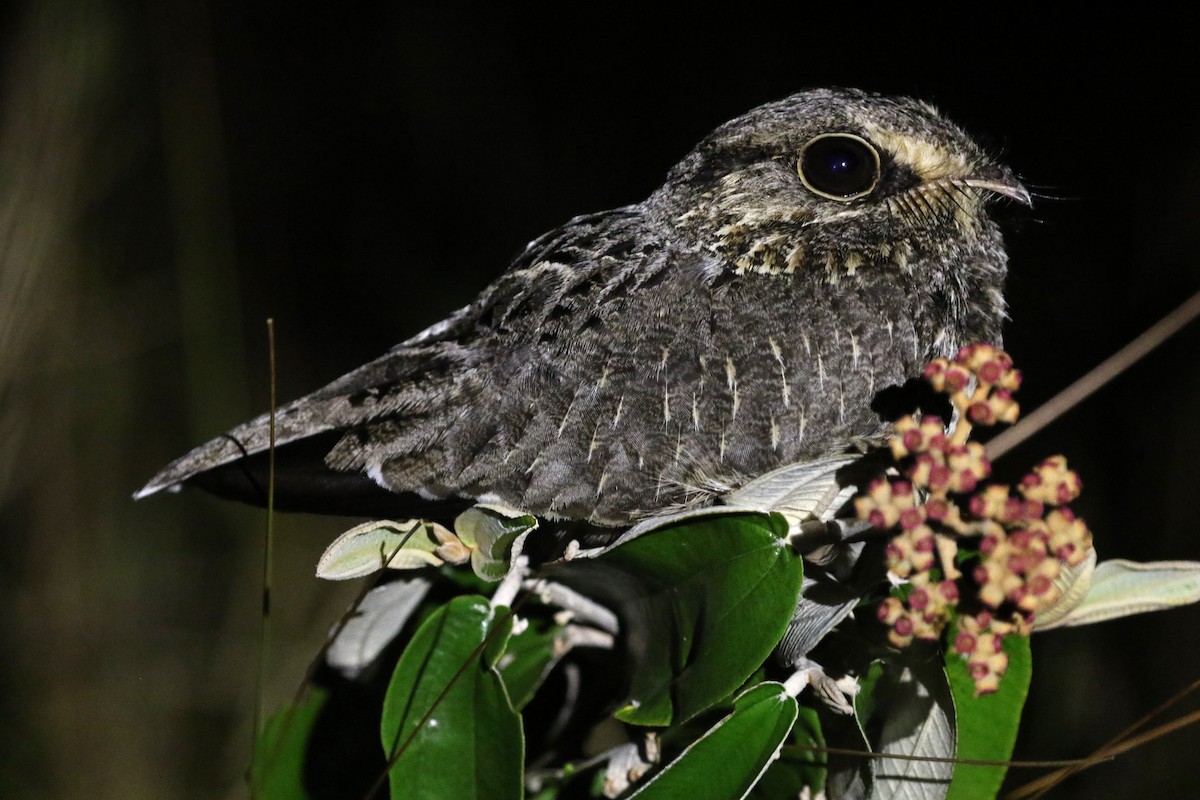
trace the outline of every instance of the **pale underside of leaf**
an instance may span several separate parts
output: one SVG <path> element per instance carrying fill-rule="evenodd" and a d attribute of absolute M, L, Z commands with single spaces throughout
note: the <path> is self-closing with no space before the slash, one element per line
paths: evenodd
<path fill-rule="evenodd" d="M 319 559 L 316 573 L 318 577 L 330 580 L 344 580 L 362 577 L 386 567 L 394 569 L 413 569 L 431 565 L 438 566 L 445 562 L 434 553 L 440 540 L 454 537 L 443 525 L 416 520 L 401 521 L 382 520 L 364 523 L 348 530 L 332 542 Z"/>
<path fill-rule="evenodd" d="M 377 587 L 366 594 L 353 615 L 330 645 L 326 654 L 327 663 L 351 680 L 362 672 L 400 631 L 424 598 L 432 583 L 427 578 L 417 577 L 409 580 L 399 580 Z"/>
<path fill-rule="evenodd" d="M 1084 601 L 1090 588 L 1097 561 L 1097 554 L 1094 547 L 1090 547 L 1086 559 L 1078 565 L 1064 567 L 1054 584 L 1061 594 L 1059 600 L 1053 605 L 1038 611 L 1035 616 L 1034 625 L 1035 630 L 1045 630 L 1062 625 L 1061 621 Z"/>
<path fill-rule="evenodd" d="M 1131 615 L 1179 607 L 1200 601 L 1200 562 L 1170 561 L 1141 563 L 1125 560 L 1114 559 L 1099 563 L 1087 578 L 1085 595 L 1072 607 L 1063 613 L 1046 620 L 1044 615 L 1039 615 L 1035 621 L 1035 629 L 1040 631 L 1060 627 L 1085 625 Z"/>
<path fill-rule="evenodd" d="M 878 707 L 885 715 L 875 748 L 879 752 L 946 759 L 954 757 L 956 743 L 952 701 L 944 673 L 939 667 L 923 669 L 919 676 L 910 667 L 905 667 L 893 685 L 895 690 L 885 707 Z M 945 796 L 953 771 L 953 765 L 943 761 L 883 759 L 873 763 L 874 776 L 872 798 L 910 800 L 937 800 Z"/>
<path fill-rule="evenodd" d="M 814 461 L 787 465 L 764 474 L 723 498 L 721 505 L 686 510 L 647 518 L 629 529 L 613 542 L 603 547 L 579 551 L 576 557 L 588 558 L 599 556 L 647 533 L 686 521 L 739 512 L 779 513 L 787 519 L 791 532 L 795 533 L 803 522 L 829 519 L 856 491 L 855 486 L 841 486 L 836 477 L 837 471 L 856 460 L 859 456 L 837 456 Z"/>
<path fill-rule="evenodd" d="M 809 462 L 787 465 L 765 473 L 724 498 L 724 505 L 741 509 L 780 513 L 788 520 L 791 527 L 796 528 L 803 522 L 814 519 L 825 519 L 842 505 L 856 490 L 855 486 L 841 486 L 836 478 L 837 471 L 857 460 L 858 456 L 836 456 Z"/>

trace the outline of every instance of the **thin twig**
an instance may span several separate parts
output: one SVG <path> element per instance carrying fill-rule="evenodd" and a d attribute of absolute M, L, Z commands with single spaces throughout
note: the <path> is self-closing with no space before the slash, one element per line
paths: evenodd
<path fill-rule="evenodd" d="M 900 754 L 842 748 L 800 745 L 788 745 L 781 748 L 780 757 L 795 756 L 814 753 L 842 755 L 863 758 L 892 759 L 896 760 L 956 764 L 960 765 L 1020 768 L 1041 768 L 1083 765 L 1088 766 L 1093 762 L 1094 758 L 1066 760 L 1034 761 L 1022 761 L 975 759 Z"/>
<path fill-rule="evenodd" d="M 1011 428 L 993 438 L 986 446 L 987 456 L 995 460 L 1055 420 L 1129 367 L 1200 315 L 1200 291 L 1127 345 L 1031 413 Z"/>
<path fill-rule="evenodd" d="M 1006 800 L 1019 800 L 1040 798 L 1072 774 L 1098 763 L 1109 761 L 1117 756 L 1184 727 L 1200 722 L 1200 711 L 1195 711 L 1180 718 L 1164 724 L 1110 748 L 1102 748 L 1079 766 L 1060 771 L 1029 783 L 1006 795 Z"/>
<path fill-rule="evenodd" d="M 358 610 L 368 594 L 379 586 L 393 560 L 424 523 L 416 521 L 412 527 L 406 532 L 400 542 L 388 553 L 380 552 L 381 559 L 380 568 L 369 580 L 365 581 L 361 589 L 343 613 L 336 624 L 306 668 L 306 672 L 297 688 L 292 701 L 293 707 L 299 704 L 306 689 L 312 684 L 318 668 L 324 661 L 329 650 L 348 624 L 357 615 Z"/>
<path fill-rule="evenodd" d="M 276 373 L 274 325 L 273 317 L 266 320 L 268 342 L 269 378 L 269 398 L 268 487 L 263 559 L 263 583 L 261 604 L 260 646 L 258 670 L 257 701 L 254 714 L 251 756 L 252 763 L 256 763 L 258 755 L 258 741 L 262 733 L 265 722 L 265 701 L 267 676 L 270 658 L 270 612 L 272 577 L 272 561 L 274 530 L 273 526 L 276 429 Z M 250 791 L 253 797 L 254 791 L 253 784 Z"/>
<path fill-rule="evenodd" d="M 619 631 L 619 622 L 616 614 L 601 604 L 562 584 L 542 579 L 537 581 L 525 580 L 523 588 L 538 595 L 540 600 L 547 605 L 557 606 L 571 613 L 575 619 L 591 624 L 615 636 Z"/>
<path fill-rule="evenodd" d="M 1095 752 L 1094 757 L 1103 757 L 1107 760 L 1134 747 L 1154 739 L 1192 722 L 1197 715 L 1194 713 L 1177 720 L 1167 723 L 1139 736 L 1131 738 L 1132 734 L 1149 723 L 1151 719 L 1163 713 L 1200 687 L 1200 678 L 1168 699 L 1113 737 Z M 1017 788 L 1006 797 L 1014 799 L 1030 797 L 1038 797 L 1081 770 L 1092 765 L 1090 758 L 1078 767 L 1068 767 L 1050 774 Z"/>
<path fill-rule="evenodd" d="M 307 689 L 312 685 L 318 668 L 324 663 L 327 652 L 349 622 L 356 614 L 367 594 L 378 586 L 387 568 L 395 557 L 419 528 L 421 523 L 417 522 L 389 554 L 381 554 L 381 569 L 370 581 L 365 581 L 363 587 L 340 618 L 337 624 L 308 665 L 305 674 L 296 689 L 292 701 L 287 707 L 276 740 L 277 746 L 286 739 L 286 733 L 290 728 Z M 265 755 L 266 760 L 274 755 L 274 751 Z M 253 783 L 250 790 L 253 796 L 254 788 Z M 259 763 L 252 760 L 252 764 Z"/>

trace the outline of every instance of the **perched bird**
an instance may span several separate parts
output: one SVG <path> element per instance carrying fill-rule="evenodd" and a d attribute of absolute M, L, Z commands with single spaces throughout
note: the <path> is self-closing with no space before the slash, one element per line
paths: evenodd
<path fill-rule="evenodd" d="M 767 470 L 878 443 L 889 427 L 871 407 L 877 393 L 919 375 L 925 363 L 973 341 L 1000 341 L 1007 256 L 988 206 L 1001 196 L 1028 205 L 1030 196 L 1009 171 L 927 103 L 852 90 L 818 88 L 764 105 L 717 128 L 669 172 L 663 186 L 639 204 L 582 216 L 534 240 L 474 302 L 329 385 L 277 410 L 277 507 L 309 511 L 440 519 L 476 501 L 498 502 L 544 518 L 604 527 L 626 526 L 648 515 L 711 503 Z M 165 467 L 136 496 L 189 484 L 253 502 L 263 502 L 269 417 L 264 415 L 233 429 Z"/>

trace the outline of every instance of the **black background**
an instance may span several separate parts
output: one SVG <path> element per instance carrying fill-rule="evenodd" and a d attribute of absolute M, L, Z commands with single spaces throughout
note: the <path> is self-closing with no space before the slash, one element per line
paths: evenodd
<path fill-rule="evenodd" d="M 844 85 L 926 98 L 997 150 L 1039 196 L 1034 212 L 1007 227 L 1011 266 L 1006 346 L 1026 375 L 1021 404 L 1034 409 L 1199 289 L 1200 209 L 1196 57 L 1180 22 L 1146 7 L 1135 17 L 963 12 L 893 6 L 891 16 L 848 4 L 772 8 L 743 3 L 655 12 L 603 6 L 561 11 L 489 11 L 370 2 L 305 12 L 290 4 L 173 2 L 150 5 L 94 3 L 87 14 L 28 6 L 5 11 L 7 127 L 36 112 L 19 88 L 45 31 L 85 31 L 109 53 L 77 128 L 84 150 L 63 234 L 72 242 L 71 282 L 52 294 L 69 328 L 59 344 L 65 366 L 29 378 L 49 392 L 70 393 L 76 404 L 33 404 L 0 510 L 0 596 L 11 607 L 0 706 L 14 722 L 1 737 L 0 795 L 19 797 L 68 795 L 202 797 L 237 793 L 253 705 L 261 515 L 196 494 L 130 503 L 127 496 L 163 463 L 268 405 L 265 317 L 276 319 L 280 400 L 312 390 L 468 302 L 526 241 L 574 215 L 637 201 L 711 128 L 753 106 L 811 86 Z M 1086 486 L 1076 508 L 1092 526 L 1101 558 L 1200 560 L 1195 500 L 1199 329 L 1192 326 L 996 465 L 1009 478 L 1053 452 L 1066 454 Z M 1199 611 L 1190 608 L 1035 636 L 1035 676 L 1016 755 L 1026 759 L 1081 757 L 1200 674 Z M 309 577 L 317 554 L 346 521 L 285 518 L 279 521 L 278 626 L 268 704 L 287 695 L 346 595 Z M 1189 728 L 1075 778 L 1050 796 L 1190 796 L 1200 734 Z M 1014 770 L 1010 786 L 1038 773 Z"/>

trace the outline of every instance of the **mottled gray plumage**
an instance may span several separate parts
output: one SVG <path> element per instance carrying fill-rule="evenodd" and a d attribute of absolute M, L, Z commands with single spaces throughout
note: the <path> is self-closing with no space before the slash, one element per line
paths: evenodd
<path fill-rule="evenodd" d="M 642 203 L 577 218 L 534 241 L 476 301 L 381 357 L 277 412 L 281 505 L 366 514 L 434 515 L 458 503 L 486 498 L 549 518 L 616 526 L 675 507 L 706 504 L 769 469 L 878 441 L 887 427 L 869 407 L 875 392 L 915 376 L 932 357 L 951 355 L 962 343 L 1000 340 L 1006 260 L 998 230 L 984 209 L 998 194 L 1029 202 L 1024 189 L 964 133 L 924 103 L 848 90 L 813 90 L 765 105 L 718 128 L 670 172 L 663 186 Z M 244 469 L 269 445 L 264 415 L 193 451 L 164 469 L 139 495 L 189 482 L 254 500 Z M 827 133 L 853 151 L 880 155 L 876 180 L 861 198 L 829 197 L 800 178 L 799 160 L 808 143 Z"/>

